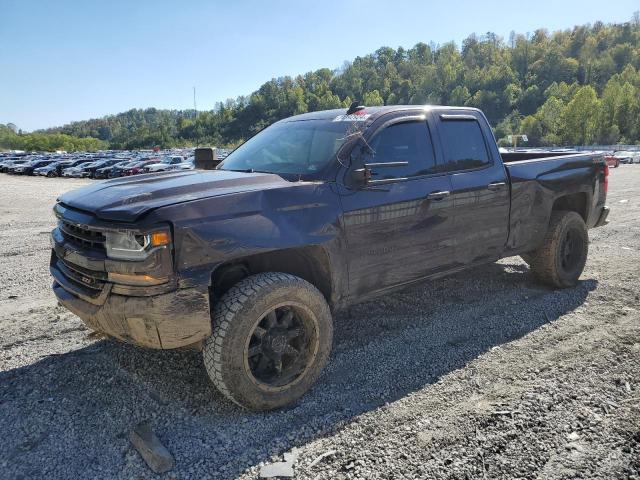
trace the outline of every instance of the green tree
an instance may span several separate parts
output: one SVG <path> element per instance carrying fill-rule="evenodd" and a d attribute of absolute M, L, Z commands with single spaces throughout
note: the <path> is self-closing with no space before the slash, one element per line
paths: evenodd
<path fill-rule="evenodd" d="M 561 136 L 562 120 L 565 108 L 564 103 L 560 100 L 553 96 L 548 98 L 536 113 L 536 118 L 540 121 L 543 134 L 541 141 L 541 145 L 556 145 L 561 143 Z"/>
<path fill-rule="evenodd" d="M 578 145 L 588 145 L 593 143 L 596 138 L 597 120 L 600 107 L 600 103 L 595 90 L 592 86 L 587 85 L 579 88 L 571 100 L 567 105 L 561 118 L 562 122 L 562 138 L 566 143 Z"/>
<path fill-rule="evenodd" d="M 373 90 L 373 91 L 365 93 L 363 97 L 363 104 L 369 106 L 379 106 L 384 105 L 384 101 L 378 90 Z"/>

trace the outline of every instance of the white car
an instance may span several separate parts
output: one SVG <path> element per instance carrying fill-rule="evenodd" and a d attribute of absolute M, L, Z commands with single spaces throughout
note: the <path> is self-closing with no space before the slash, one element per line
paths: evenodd
<path fill-rule="evenodd" d="M 640 151 L 616 151 L 613 156 L 620 161 L 618 163 L 629 164 L 636 163 L 640 163 Z"/>
<path fill-rule="evenodd" d="M 170 167 L 168 170 L 172 171 L 187 170 L 193 170 L 196 168 L 192 159 L 191 159 L 184 162 L 172 165 Z"/>
<path fill-rule="evenodd" d="M 184 157 L 178 156 L 170 156 L 172 157 L 167 157 L 158 163 L 151 164 L 145 167 L 145 172 L 150 173 L 165 171 L 170 170 L 170 167 L 176 165 L 183 163 L 185 161 Z"/>

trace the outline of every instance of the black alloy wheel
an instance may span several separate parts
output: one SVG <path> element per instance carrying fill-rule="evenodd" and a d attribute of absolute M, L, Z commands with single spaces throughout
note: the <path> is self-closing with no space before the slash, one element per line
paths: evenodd
<path fill-rule="evenodd" d="M 246 362 L 253 378 L 264 386 L 278 388 L 294 382 L 306 369 L 314 353 L 317 340 L 316 328 L 312 320 L 297 312 L 294 306 L 285 305 L 276 308 L 267 313 L 258 323 L 251 334 L 245 353 Z"/>
<path fill-rule="evenodd" d="M 254 410 L 270 410 L 292 404 L 305 394 L 316 381 L 328 360 L 332 345 L 333 327 L 330 308 L 323 294 L 309 282 L 290 274 L 279 272 L 264 272 L 248 276 L 235 284 L 216 302 L 212 314 L 212 332 L 203 344 L 203 358 L 208 375 L 220 392 L 227 398 L 242 407 Z"/>
<path fill-rule="evenodd" d="M 560 251 L 560 260 L 562 269 L 568 273 L 572 272 L 581 264 L 583 257 L 583 251 L 584 247 L 583 242 L 583 237 L 574 229 L 568 229 L 565 234 Z"/>

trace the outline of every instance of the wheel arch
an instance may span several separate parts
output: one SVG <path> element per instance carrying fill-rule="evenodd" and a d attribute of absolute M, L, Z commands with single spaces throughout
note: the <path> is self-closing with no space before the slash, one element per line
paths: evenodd
<path fill-rule="evenodd" d="M 573 211 L 579 214 L 587 224 L 589 215 L 589 202 L 587 194 L 584 192 L 577 192 L 557 197 L 552 206 L 552 212 L 559 211 Z"/>
<path fill-rule="evenodd" d="M 210 294 L 212 301 L 217 300 L 234 285 L 244 278 L 257 273 L 274 272 L 288 273 L 301 278 L 315 286 L 322 294 L 330 306 L 335 305 L 335 297 L 329 256 L 323 247 L 315 245 L 278 250 L 241 257 L 219 265 L 211 272 L 210 287 Z"/>

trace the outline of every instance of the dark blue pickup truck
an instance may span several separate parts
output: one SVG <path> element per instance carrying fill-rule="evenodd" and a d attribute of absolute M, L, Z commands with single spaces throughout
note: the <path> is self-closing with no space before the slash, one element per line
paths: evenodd
<path fill-rule="evenodd" d="M 556 288 L 574 287 L 585 265 L 588 247 L 588 229 L 606 224 L 608 168 L 602 155 L 515 153 L 500 154 L 488 123 L 481 111 L 469 108 L 410 106 L 360 107 L 354 104 L 350 109 L 310 113 L 279 121 L 249 140 L 213 169 L 172 172 L 103 181 L 63 195 L 54 208 L 59 223 L 52 233 L 51 271 L 58 300 L 96 331 L 146 347 L 168 349 L 194 345 L 202 349 L 207 373 L 220 391 L 237 404 L 252 409 L 272 409 L 294 402 L 312 386 L 329 358 L 332 341 L 332 312 L 424 279 L 433 278 L 516 254 L 527 261 L 535 278 Z"/>

